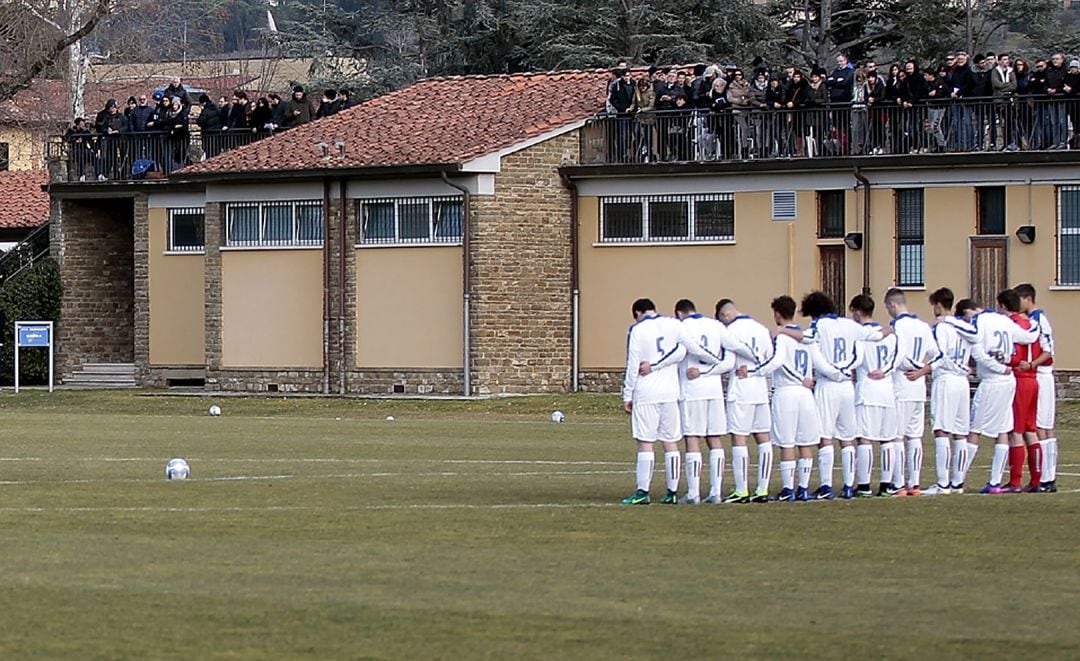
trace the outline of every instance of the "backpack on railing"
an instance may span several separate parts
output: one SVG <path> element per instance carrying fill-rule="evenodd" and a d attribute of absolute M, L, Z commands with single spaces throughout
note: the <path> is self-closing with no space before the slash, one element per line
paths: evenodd
<path fill-rule="evenodd" d="M 132 178 L 137 180 L 149 178 L 148 173 L 160 171 L 158 165 L 155 161 L 148 159 L 140 159 L 135 161 L 132 166 Z"/>

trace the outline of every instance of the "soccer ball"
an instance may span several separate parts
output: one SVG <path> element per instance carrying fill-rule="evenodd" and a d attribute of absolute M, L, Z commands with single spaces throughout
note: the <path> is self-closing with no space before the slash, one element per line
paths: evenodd
<path fill-rule="evenodd" d="M 386 421 L 391 421 L 391 422 L 395 420 L 394 416 L 387 416 L 386 419 Z"/>
<path fill-rule="evenodd" d="M 216 417 L 221 415 L 221 409 L 218 405 L 214 404 L 209 407 L 208 412 L 210 416 Z"/>
<path fill-rule="evenodd" d="M 557 423 L 562 423 L 565 419 L 565 415 L 562 411 L 556 410 L 551 415 L 551 421 Z"/>
<path fill-rule="evenodd" d="M 173 458 L 166 464 L 165 473 L 168 480 L 187 480 L 190 474 L 190 468 L 187 462 L 181 458 Z"/>

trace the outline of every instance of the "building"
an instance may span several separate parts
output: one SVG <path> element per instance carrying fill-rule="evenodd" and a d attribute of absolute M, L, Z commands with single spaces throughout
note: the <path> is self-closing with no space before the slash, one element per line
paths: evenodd
<path fill-rule="evenodd" d="M 927 293 L 944 284 L 989 306 L 998 290 L 1021 281 L 1033 282 L 1059 333 L 1080 319 L 1074 300 L 1080 287 L 1080 188 L 1080 153 L 1047 148 L 1030 130 L 1043 108 L 1020 104 L 1016 112 L 975 104 L 949 114 L 948 153 L 924 153 L 932 139 L 921 114 L 881 117 L 874 129 L 893 155 L 864 154 L 846 134 L 851 111 L 658 117 L 642 121 L 602 116 L 606 72 L 436 78 L 181 170 L 162 181 L 52 183 L 54 243 L 66 291 L 58 333 L 61 375 L 87 362 L 133 362 L 143 385 L 194 383 L 227 390 L 353 393 L 488 393 L 614 390 L 621 380 L 630 302 L 647 295 L 665 311 L 687 296 L 707 312 L 719 297 L 733 297 L 744 311 L 766 320 L 771 298 L 821 288 L 842 302 L 864 290 L 878 297 L 894 284 L 910 291 L 912 309 L 928 315 Z M 1080 348 L 1061 340 L 1057 360 L 1064 393 L 1080 387 Z M 968 117 L 989 127 L 987 135 L 953 136 Z M 1026 132 L 1016 151 L 989 150 L 1021 127 Z"/>
<path fill-rule="evenodd" d="M 48 182 L 48 174 L 44 169 L 21 171 L 0 171 L 0 189 L 5 197 L 5 204 L 0 205 L 0 250 L 6 251 L 24 239 L 36 229 L 48 224 L 50 215 L 50 197 L 44 189 Z"/>

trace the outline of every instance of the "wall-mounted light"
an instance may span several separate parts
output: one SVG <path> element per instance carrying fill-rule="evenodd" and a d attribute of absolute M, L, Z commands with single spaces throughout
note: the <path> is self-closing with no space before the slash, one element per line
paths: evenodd
<path fill-rule="evenodd" d="M 863 233 L 859 232 L 852 232 L 845 235 L 844 239 L 844 243 L 849 249 L 856 250 L 862 249 L 863 245 Z"/>
<path fill-rule="evenodd" d="M 1024 225 L 1017 228 L 1016 233 L 1015 234 L 1022 244 L 1029 244 L 1033 243 L 1036 237 L 1036 227 L 1032 225 Z"/>

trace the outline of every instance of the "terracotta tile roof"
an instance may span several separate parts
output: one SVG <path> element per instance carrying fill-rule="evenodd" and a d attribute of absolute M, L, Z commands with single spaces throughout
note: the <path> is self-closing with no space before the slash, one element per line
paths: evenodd
<path fill-rule="evenodd" d="M 0 207 L 0 228 L 33 228 L 48 222 L 50 213 L 49 196 L 42 188 L 48 181 L 48 172 L 44 170 L 28 170 L 24 171 L 0 171 L 0 189 L 3 193 L 5 201 Z"/>
<path fill-rule="evenodd" d="M 315 121 L 186 168 L 181 172 L 194 174 L 280 170 L 348 169 L 466 162 L 586 118 L 604 109 L 607 72 L 598 70 L 483 76 L 463 76 L 429 79 L 363 103 L 336 115 Z M 330 145 L 331 158 L 324 158 L 318 143 Z M 334 146 L 339 141 L 345 142 L 345 156 L 339 156 Z"/>

